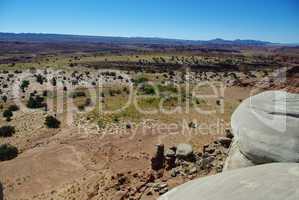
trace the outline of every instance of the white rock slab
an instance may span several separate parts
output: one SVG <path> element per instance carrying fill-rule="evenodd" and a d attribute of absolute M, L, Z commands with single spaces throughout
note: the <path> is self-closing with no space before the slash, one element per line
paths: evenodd
<path fill-rule="evenodd" d="M 173 189 L 158 199 L 161 200 L 299 200 L 299 163 L 273 163 L 271 164 L 267 164 L 244 168 L 225 172 L 212 176 L 198 179 L 187 183 Z"/>

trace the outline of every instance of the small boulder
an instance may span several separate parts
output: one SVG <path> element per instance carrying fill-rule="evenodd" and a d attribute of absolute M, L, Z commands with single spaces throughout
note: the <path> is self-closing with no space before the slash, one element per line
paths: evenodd
<path fill-rule="evenodd" d="M 176 156 L 176 152 L 174 150 L 170 149 L 169 149 L 165 152 L 165 156 L 168 157 L 175 157 Z"/>
<path fill-rule="evenodd" d="M 181 144 L 177 145 L 176 157 L 184 159 L 186 159 L 190 158 L 193 154 L 193 149 L 192 145 L 188 144 Z"/>

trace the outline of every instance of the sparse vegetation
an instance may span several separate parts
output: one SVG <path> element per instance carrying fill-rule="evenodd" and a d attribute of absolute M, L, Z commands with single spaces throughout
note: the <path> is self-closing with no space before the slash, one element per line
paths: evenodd
<path fill-rule="evenodd" d="M 27 80 L 23 80 L 20 86 L 21 89 L 24 93 L 25 91 L 25 89 L 28 88 L 29 84 L 30 86 L 30 82 Z"/>
<path fill-rule="evenodd" d="M 52 116 L 47 116 L 45 120 L 45 125 L 49 128 L 59 128 L 61 123 L 59 120 Z"/>
<path fill-rule="evenodd" d="M 141 90 L 142 91 L 141 94 L 150 95 L 155 95 L 156 94 L 154 86 L 153 86 L 149 84 L 146 83 L 142 85 Z"/>
<path fill-rule="evenodd" d="M 157 177 L 171 187 L 178 181 L 193 179 L 211 172 L 213 174 L 222 170 L 225 157 L 219 156 L 220 143 L 215 140 L 222 132 L 224 126 L 229 126 L 230 115 L 240 103 L 239 99 L 246 99 L 255 82 L 271 76 L 274 68 L 282 66 L 298 66 L 298 47 L 292 47 L 292 55 L 287 55 L 290 49 L 278 46 L 248 47 L 224 45 L 183 45 L 145 44 L 91 43 L 66 43 L 62 42 L 58 44 L 22 42 L 11 42 L 1 41 L 2 46 L 10 45 L 11 50 L 7 48 L 1 50 L 0 63 L 0 108 L 3 116 L 0 120 L 0 140 L 17 146 L 24 154 L 14 161 L 3 163 L 3 174 L 8 177 L 3 179 L 4 186 L 9 186 L 5 191 L 10 197 L 30 199 L 34 197 L 48 199 L 54 198 L 77 199 L 86 195 L 92 199 L 98 198 L 116 199 L 110 196 L 123 188 L 138 188 L 119 195 L 126 199 L 134 198 L 143 199 L 143 193 L 149 200 L 159 196 L 150 185 L 158 185 L 159 180 L 150 180 L 153 184 L 147 184 L 143 187 L 143 182 Z M 164 161 L 166 173 L 147 173 L 147 165 L 153 152 L 153 144 L 165 142 L 165 154 L 171 153 Z M 66 185 L 61 183 L 61 191 L 39 191 L 34 188 L 27 187 L 23 184 L 37 180 L 44 181 L 53 175 L 63 180 L 53 180 L 59 183 L 68 182 L 74 170 L 79 171 L 82 176 Z M 176 161 L 177 148 L 169 148 L 177 143 L 187 142 L 192 144 L 197 162 Z M 0 145 L 0 160 L 6 160 L 17 156 L 17 148 Z M 22 177 L 12 174 L 22 168 L 31 170 Z M 33 190 L 39 193 L 24 196 L 15 191 Z M 116 174 L 103 174 L 101 170 L 114 172 L 121 171 L 127 179 Z M 174 171 L 167 168 L 172 159 L 177 166 Z M 16 112 L 24 104 L 33 109 Z M 62 172 L 66 175 L 58 177 L 55 171 Z M 200 111 L 217 111 L 206 115 Z M 289 84 L 298 89 L 299 83 Z M 297 78 L 298 71 L 291 71 Z M 227 149 L 220 152 L 227 155 Z M 38 165 L 40 161 L 44 162 L 43 166 Z M 97 176 L 92 179 L 94 170 Z M 226 101 L 220 106 L 222 98 Z M 269 84 L 275 86 L 275 80 Z M 218 92 L 213 91 L 212 84 Z M 177 178 L 172 179 L 173 173 Z M 5 119 L 12 120 L 6 123 Z M 126 185 L 114 185 L 120 183 Z M 80 134 L 84 131 L 86 135 Z"/>
<path fill-rule="evenodd" d="M 134 84 L 138 85 L 149 81 L 148 78 L 147 78 L 143 76 L 139 77 L 138 78 L 133 80 Z"/>
<path fill-rule="evenodd" d="M 17 105 L 13 104 L 14 105 L 10 105 L 8 108 L 8 110 L 12 111 L 13 112 L 20 110 L 19 109 L 19 107 Z"/>
<path fill-rule="evenodd" d="M 75 91 L 71 93 L 70 96 L 71 98 L 86 97 L 87 96 L 85 92 L 83 91 Z"/>
<path fill-rule="evenodd" d="M 6 121 L 10 121 L 12 116 L 13 116 L 13 112 L 11 110 L 7 109 L 8 110 L 4 110 L 3 115 L 4 118 L 6 118 Z"/>
<path fill-rule="evenodd" d="M 38 95 L 32 95 L 28 98 L 30 99 L 28 100 L 26 105 L 28 106 L 26 107 L 33 109 L 42 108 L 46 106 L 46 104 L 44 102 L 44 98 Z"/>
<path fill-rule="evenodd" d="M 17 157 L 18 153 L 18 149 L 15 147 L 9 144 L 1 144 L 0 147 L 0 161 L 4 161 L 13 159 L 13 158 Z"/>
<path fill-rule="evenodd" d="M 8 100 L 7 96 L 3 95 L 5 96 L 2 96 L 2 98 L 3 102 L 7 102 L 7 98 Z"/>
<path fill-rule="evenodd" d="M 15 127 L 11 126 L 3 126 L 1 127 L 0 128 L 0 137 L 11 137 L 15 132 Z"/>

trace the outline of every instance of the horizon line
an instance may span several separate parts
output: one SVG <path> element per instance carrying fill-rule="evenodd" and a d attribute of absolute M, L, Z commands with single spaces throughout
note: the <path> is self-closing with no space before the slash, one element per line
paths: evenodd
<path fill-rule="evenodd" d="M 197 42 L 204 41 L 202 42 L 209 41 L 217 40 L 230 41 L 236 41 L 240 40 L 243 41 L 247 41 L 245 40 L 251 41 L 268 42 L 272 44 L 276 44 L 293 45 L 299 45 L 299 42 L 293 42 L 289 43 L 285 42 L 273 42 L 268 40 L 256 39 L 247 39 L 249 38 L 243 39 L 239 38 L 233 39 L 227 39 L 218 37 L 205 40 L 199 39 L 191 39 L 181 38 L 153 36 L 130 36 L 110 35 L 100 35 L 86 34 L 68 33 L 64 33 L 44 32 L 18 32 L 0 31 L 0 33 L 9 34 L 28 34 L 53 35 L 63 35 L 74 36 L 93 37 L 103 37 L 122 38 L 135 38 L 154 39 L 160 39 L 171 40 L 190 41 Z"/>

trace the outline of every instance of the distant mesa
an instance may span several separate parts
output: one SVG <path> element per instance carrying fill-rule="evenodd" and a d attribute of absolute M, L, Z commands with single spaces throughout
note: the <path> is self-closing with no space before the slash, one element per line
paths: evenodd
<path fill-rule="evenodd" d="M 274 43 L 265 41 L 253 40 L 239 40 L 241 39 L 233 40 L 226 40 L 218 38 L 216 39 L 204 41 L 205 40 L 192 40 L 170 39 L 166 38 L 134 37 L 120 37 L 98 36 L 86 36 L 78 35 L 56 34 L 30 33 L 0 33 L 0 41 L 11 42 L 59 42 L 79 42 L 102 43 L 107 43 L 130 44 L 150 44 L 173 45 L 269 45 Z"/>

